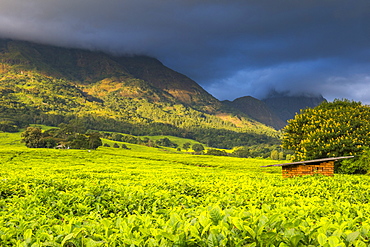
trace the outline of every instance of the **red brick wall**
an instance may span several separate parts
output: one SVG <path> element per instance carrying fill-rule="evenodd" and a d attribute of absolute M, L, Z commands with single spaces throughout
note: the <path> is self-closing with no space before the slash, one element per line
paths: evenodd
<path fill-rule="evenodd" d="M 282 174 L 284 178 L 289 177 L 308 175 L 320 174 L 328 176 L 333 176 L 334 174 L 334 161 L 328 161 L 330 162 L 314 163 L 304 165 L 300 165 L 282 166 Z"/>

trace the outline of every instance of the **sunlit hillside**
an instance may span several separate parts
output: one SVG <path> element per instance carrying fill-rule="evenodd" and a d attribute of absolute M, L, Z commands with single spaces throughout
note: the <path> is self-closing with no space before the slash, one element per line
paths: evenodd
<path fill-rule="evenodd" d="M 230 148 L 247 144 L 276 143 L 277 131 L 252 119 L 246 115 L 225 106 L 189 78 L 166 67 L 156 59 L 147 57 L 116 57 L 102 53 L 83 50 L 61 48 L 9 40 L 0 40 L 0 122 L 21 127 L 31 124 L 45 124 L 53 126 L 73 120 L 89 129 L 111 131 L 140 135 L 169 135 L 193 139 L 217 147 Z"/>

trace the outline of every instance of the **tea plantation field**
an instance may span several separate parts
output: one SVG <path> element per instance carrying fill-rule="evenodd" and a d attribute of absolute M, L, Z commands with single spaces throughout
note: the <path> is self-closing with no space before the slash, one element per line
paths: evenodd
<path fill-rule="evenodd" d="M 90 246 L 370 246 L 370 177 L 337 175 L 333 178 L 319 176 L 282 179 L 280 168 L 260 168 L 260 166 L 277 163 L 271 160 L 193 155 L 129 144 L 130 150 L 100 147 L 96 150 L 66 150 L 28 149 L 19 143 L 19 134 L 2 134 L 0 138 L 0 246 L 62 246 L 67 247 Z"/>

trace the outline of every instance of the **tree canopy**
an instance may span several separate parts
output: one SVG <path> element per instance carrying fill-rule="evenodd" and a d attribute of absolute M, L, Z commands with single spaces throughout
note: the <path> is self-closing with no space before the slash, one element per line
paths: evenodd
<path fill-rule="evenodd" d="M 43 131 L 38 127 L 28 127 L 22 134 L 22 141 L 30 148 L 53 148 L 60 144 L 65 147 L 68 147 L 76 149 L 95 149 L 102 145 L 102 142 L 100 138 L 100 134 L 96 132 L 92 132 L 87 134 L 82 134 L 73 130 L 73 125 L 60 124 L 60 128 L 56 129 L 52 129 L 48 131 Z"/>
<path fill-rule="evenodd" d="M 293 159 L 295 161 L 307 160 L 319 158 L 344 156 L 361 154 L 365 146 L 370 146 L 370 107 L 359 102 L 344 100 L 335 100 L 332 102 L 325 102 L 312 109 L 308 108 L 303 110 L 293 118 L 283 130 L 282 147 L 291 150 L 295 152 Z"/>
<path fill-rule="evenodd" d="M 193 143 L 192 149 L 196 152 L 202 152 L 204 150 L 204 146 L 200 144 L 196 144 L 198 143 L 194 144 Z"/>

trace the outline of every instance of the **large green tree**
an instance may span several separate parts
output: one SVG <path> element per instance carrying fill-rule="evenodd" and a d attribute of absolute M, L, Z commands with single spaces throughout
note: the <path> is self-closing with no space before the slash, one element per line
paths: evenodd
<path fill-rule="evenodd" d="M 24 142 L 28 148 L 41 148 L 45 147 L 45 143 L 44 136 L 41 129 L 37 127 L 28 127 L 22 134 L 22 142 Z"/>
<path fill-rule="evenodd" d="M 359 102 L 344 100 L 335 100 L 332 102 L 325 102 L 312 109 L 308 108 L 301 111 L 301 113 L 296 115 L 294 119 L 289 121 L 288 125 L 283 130 L 282 147 L 294 151 L 294 161 L 297 161 L 329 157 L 334 157 L 361 154 L 365 146 L 370 146 L 370 107 Z"/>

